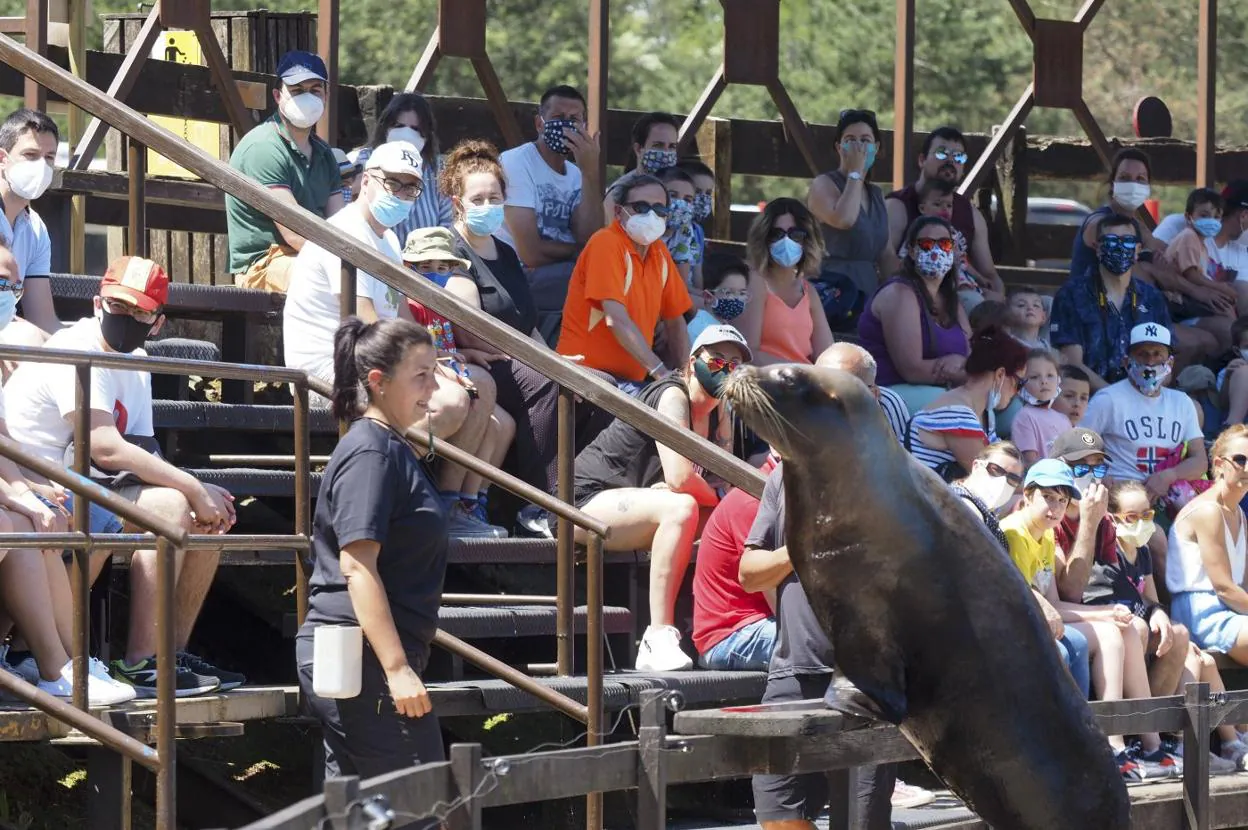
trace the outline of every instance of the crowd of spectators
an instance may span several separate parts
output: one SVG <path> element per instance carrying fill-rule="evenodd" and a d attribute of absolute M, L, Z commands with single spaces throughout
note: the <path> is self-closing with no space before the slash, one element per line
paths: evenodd
<path fill-rule="evenodd" d="M 783 462 L 719 401 L 725 379 L 741 364 L 804 363 L 850 372 L 871 390 L 902 446 L 949 485 L 1020 570 L 1077 687 L 1100 701 L 1174 694 L 1190 679 L 1222 687 L 1214 653 L 1248 666 L 1245 499 L 1248 477 L 1248 250 L 1244 245 L 1248 182 L 1192 191 L 1184 210 L 1150 229 L 1137 213 L 1150 196 L 1150 161 L 1140 149 L 1123 149 L 1112 161 L 1105 204 L 1086 217 L 1073 242 L 1069 277 L 1054 295 L 1004 283 L 993 262 L 985 217 L 957 188 L 969 161 L 966 138 L 954 127 L 938 127 L 921 143 L 917 181 L 886 194 L 875 181 L 881 131 L 871 110 L 842 110 L 835 131 L 838 166 L 812 180 L 806 199 L 774 198 L 752 220 L 742 255 L 706 251 L 717 180 L 701 159 L 681 157 L 680 120 L 661 112 L 637 119 L 624 175 L 601 182 L 599 136 L 589 133 L 584 96 L 570 85 L 550 88 L 539 101 L 534 141 L 504 151 L 474 138 L 443 149 L 432 105 L 416 92 L 394 95 L 363 145 L 344 153 L 316 135 L 329 77 L 317 56 L 295 51 L 280 60 L 274 112 L 236 145 L 232 167 L 444 293 L 608 382 L 668 420 L 758 467 L 768 478 L 761 500 L 728 485 L 653 436 L 583 400 L 576 407 L 574 505 L 611 528 L 606 549 L 649 552 L 648 616 L 634 665 L 644 671 L 703 669 L 767 671 L 766 703 L 824 696 L 833 675 L 833 653 L 792 570 L 785 546 Z M 401 434 L 414 426 L 555 495 L 559 385 L 477 335 L 228 195 L 230 270 L 239 286 L 284 293 L 283 362 L 332 384 L 334 412 L 354 421 L 332 456 L 316 506 L 311 609 L 297 644 L 299 676 L 326 731 L 326 770 L 367 776 L 443 755 L 422 675 L 437 615 L 448 538 L 552 537 L 553 521 L 543 510 L 491 494 L 488 479 L 454 464 L 415 456 Z M 63 325 L 51 305 L 49 232 L 30 205 L 50 185 L 58 131 L 46 114 L 21 109 L 0 124 L 0 342 L 137 356 L 162 327 L 169 280 L 159 264 L 132 256 L 111 263 L 89 318 Z M 228 533 L 235 521 L 234 496 L 165 462 L 153 437 L 151 379 L 143 371 L 92 369 L 91 474 L 116 494 L 198 533 Z M 8 642 L 0 667 L 62 697 L 71 689 L 69 581 L 60 551 L 6 551 L 0 559 L 0 601 Z M 72 464 L 73 367 L 32 362 L 5 366 L 0 432 L 56 464 Z M 136 551 L 130 570 L 130 617 L 124 654 L 108 666 L 91 661 L 88 693 L 101 706 L 155 693 L 155 551 Z M 220 555 L 199 550 L 178 564 L 176 624 L 178 695 L 232 689 L 245 679 L 186 650 Z M 311 687 L 312 639 L 318 626 L 358 622 L 367 640 L 362 707 L 318 698 Z M 0 462 L 0 530 L 63 531 L 73 497 L 30 471 Z M 823 776 L 756 776 L 756 814 L 766 830 L 808 826 L 829 797 Z M 1183 748 L 1161 734 L 1109 738 L 1126 780 L 1174 777 L 1183 766 Z M 930 799 L 883 765 L 864 777 L 857 795 L 868 828 L 886 827 L 891 806 Z M 1213 769 L 1248 769 L 1248 745 L 1235 725 L 1220 725 Z M 693 621 L 685 631 L 677 607 L 692 564 Z M 93 504 L 91 530 L 120 533 L 122 520 Z M 341 292 L 353 280 L 355 304 L 344 323 Z M 93 580 L 109 555 L 92 554 Z M 384 712 L 364 698 L 389 695 Z"/>

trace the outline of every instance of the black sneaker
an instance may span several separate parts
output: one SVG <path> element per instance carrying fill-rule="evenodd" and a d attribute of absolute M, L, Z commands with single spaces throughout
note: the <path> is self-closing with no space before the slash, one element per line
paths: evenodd
<path fill-rule="evenodd" d="M 157 665 L 155 657 L 148 657 L 134 665 L 128 665 L 122 660 L 113 660 L 111 666 L 111 672 L 114 679 L 132 686 L 138 698 L 155 698 L 157 694 Z M 180 698 L 199 695 L 214 691 L 219 687 L 220 681 L 214 676 L 201 675 L 179 665 L 175 669 L 175 696 Z"/>
<path fill-rule="evenodd" d="M 219 682 L 219 686 L 215 691 L 224 692 L 241 686 L 247 681 L 243 674 L 222 669 L 212 664 L 200 657 L 189 652 L 177 652 L 177 663 L 180 669 L 187 669 L 198 675 L 208 677 L 215 677 Z"/>

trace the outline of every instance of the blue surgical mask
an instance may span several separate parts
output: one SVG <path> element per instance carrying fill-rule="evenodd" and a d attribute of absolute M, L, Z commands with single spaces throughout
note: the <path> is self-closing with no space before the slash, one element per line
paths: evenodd
<path fill-rule="evenodd" d="M 878 152 L 878 144 L 873 143 L 868 146 L 865 161 L 865 170 L 870 170 L 875 162 Z"/>
<path fill-rule="evenodd" d="M 663 170 L 675 166 L 678 157 L 676 150 L 666 150 L 658 148 L 651 148 L 643 151 L 639 164 L 640 170 L 651 175 Z"/>
<path fill-rule="evenodd" d="M 492 235 L 500 229 L 504 221 L 504 206 L 500 204 L 496 205 L 489 204 L 485 205 L 470 205 L 465 208 L 465 224 L 472 233 L 481 236 Z"/>
<path fill-rule="evenodd" d="M 445 288 L 451 275 L 450 273 L 441 273 L 434 271 L 436 272 L 421 272 L 421 275 L 438 285 L 440 288 Z"/>
<path fill-rule="evenodd" d="M 712 212 L 712 195 L 708 191 L 695 194 L 693 202 L 693 215 L 694 221 L 700 223 L 709 218 Z"/>
<path fill-rule="evenodd" d="M 392 228 L 404 221 L 409 215 L 413 205 L 413 201 L 405 201 L 379 187 L 368 205 L 374 219 L 386 228 Z"/>
<path fill-rule="evenodd" d="M 0 286 L 0 329 L 6 327 L 14 318 L 16 314 L 17 295 L 8 285 Z"/>
<path fill-rule="evenodd" d="M 1192 220 L 1192 226 L 1201 237 L 1212 237 L 1219 233 L 1221 229 L 1222 223 L 1220 219 L 1207 217 Z"/>
<path fill-rule="evenodd" d="M 795 267 L 803 256 L 803 247 L 786 236 L 772 243 L 769 247 L 770 255 L 775 262 L 783 267 Z"/>

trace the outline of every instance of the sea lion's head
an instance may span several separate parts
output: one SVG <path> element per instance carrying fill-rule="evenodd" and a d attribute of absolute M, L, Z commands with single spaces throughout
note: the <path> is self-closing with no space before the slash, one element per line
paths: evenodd
<path fill-rule="evenodd" d="M 722 396 L 753 430 L 785 458 L 800 458 L 834 443 L 862 444 L 876 433 L 895 445 L 895 440 L 874 394 L 863 381 L 846 371 L 818 366 L 795 364 L 777 364 L 765 367 L 744 366 L 733 373 L 727 381 Z"/>

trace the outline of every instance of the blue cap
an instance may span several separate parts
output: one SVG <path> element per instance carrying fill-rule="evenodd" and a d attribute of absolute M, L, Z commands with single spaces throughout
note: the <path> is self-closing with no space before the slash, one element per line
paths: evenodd
<path fill-rule="evenodd" d="M 1075 482 L 1071 468 L 1061 459 L 1050 458 L 1038 460 L 1028 471 L 1024 481 L 1024 489 L 1034 486 L 1043 487 L 1060 487 L 1068 489 L 1073 500 L 1080 500 L 1080 494 Z"/>
<path fill-rule="evenodd" d="M 317 79 L 328 82 L 328 74 L 324 61 L 317 55 L 303 50 L 292 50 L 283 55 L 277 69 L 277 75 L 284 85 L 293 86 L 308 80 Z"/>

